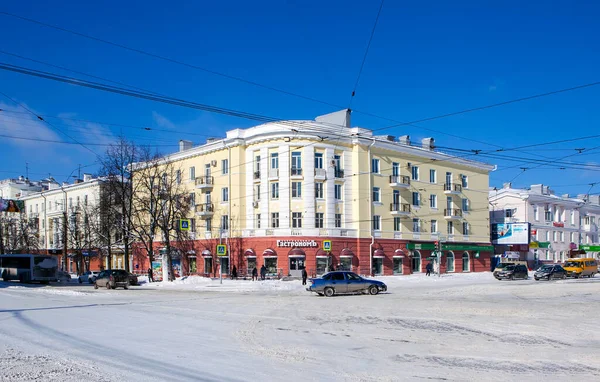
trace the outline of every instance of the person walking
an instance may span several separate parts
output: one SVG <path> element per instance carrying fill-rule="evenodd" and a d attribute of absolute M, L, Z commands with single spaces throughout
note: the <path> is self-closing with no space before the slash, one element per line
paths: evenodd
<path fill-rule="evenodd" d="M 433 266 L 431 262 L 429 262 L 426 267 L 426 276 L 430 276 Z"/>
<path fill-rule="evenodd" d="M 154 281 L 153 279 L 153 275 L 152 270 L 151 268 L 148 268 L 148 282 L 150 283 Z"/>
<path fill-rule="evenodd" d="M 266 276 L 266 268 L 264 264 L 261 267 L 260 273 L 261 277 L 261 280 L 265 280 Z"/>
<path fill-rule="evenodd" d="M 302 285 L 306 285 L 307 283 L 307 277 L 308 275 L 306 270 L 305 267 L 302 271 Z"/>
<path fill-rule="evenodd" d="M 252 281 L 257 281 L 258 277 L 258 272 L 256 266 L 255 266 L 252 271 Z"/>

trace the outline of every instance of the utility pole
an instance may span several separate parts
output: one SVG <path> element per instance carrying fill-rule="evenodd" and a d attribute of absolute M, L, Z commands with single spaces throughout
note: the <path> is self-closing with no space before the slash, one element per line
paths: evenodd
<path fill-rule="evenodd" d="M 63 238 L 63 250 L 64 268 L 66 272 L 69 272 L 69 268 L 67 256 L 68 245 L 67 241 L 68 237 L 67 230 L 67 216 L 66 205 L 65 205 L 63 213 L 63 230 L 62 234 Z"/>

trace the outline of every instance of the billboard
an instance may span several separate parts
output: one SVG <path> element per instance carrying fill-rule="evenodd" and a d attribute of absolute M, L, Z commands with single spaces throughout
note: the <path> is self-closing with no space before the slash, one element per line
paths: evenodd
<path fill-rule="evenodd" d="M 24 202 L 20 200 L 6 199 L 0 199 L 0 212 L 25 212 L 25 209 Z"/>
<path fill-rule="evenodd" d="M 510 245 L 515 244 L 529 244 L 530 235 L 529 232 L 529 223 L 500 223 L 496 224 L 492 224 L 492 244 L 499 244 Z"/>

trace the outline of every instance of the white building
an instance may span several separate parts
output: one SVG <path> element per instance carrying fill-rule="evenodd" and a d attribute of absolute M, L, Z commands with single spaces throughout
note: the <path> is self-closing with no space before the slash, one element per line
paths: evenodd
<path fill-rule="evenodd" d="M 521 252 L 521 257 L 527 260 L 548 260 L 556 262 L 562 262 L 570 256 L 570 251 L 579 249 L 580 245 L 599 245 L 597 223 L 600 217 L 600 197 L 581 195 L 574 197 L 567 195 L 558 196 L 547 186 L 541 184 L 533 185 L 527 189 L 514 189 L 509 182 L 501 189 L 493 189 L 489 191 L 490 211 L 490 224 L 526 222 L 531 224 L 531 244 L 527 246 L 516 246 L 509 248 L 505 246 L 496 246 L 496 254 L 506 251 L 516 251 Z M 598 257 L 599 252 L 592 252 L 589 256 Z"/>
<path fill-rule="evenodd" d="M 18 178 L 12 178 L 0 180 L 0 199 L 18 199 L 31 193 L 38 192 L 48 188 L 50 184 L 56 183 L 53 178 L 48 178 L 41 181 L 32 181 L 25 177 L 21 176 Z"/>

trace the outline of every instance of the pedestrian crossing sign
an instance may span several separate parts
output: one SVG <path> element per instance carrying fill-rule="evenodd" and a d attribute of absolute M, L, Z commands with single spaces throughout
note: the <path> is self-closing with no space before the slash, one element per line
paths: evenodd
<path fill-rule="evenodd" d="M 219 244 L 218 246 L 217 244 L 216 250 L 217 256 L 227 256 L 227 246 L 223 244 Z"/>
<path fill-rule="evenodd" d="M 190 220 L 188 219 L 180 219 L 179 222 L 179 229 L 182 231 L 189 231 L 190 227 Z"/>
<path fill-rule="evenodd" d="M 331 240 L 324 240 L 323 243 L 323 250 L 326 251 L 331 251 L 332 245 L 332 244 Z"/>

